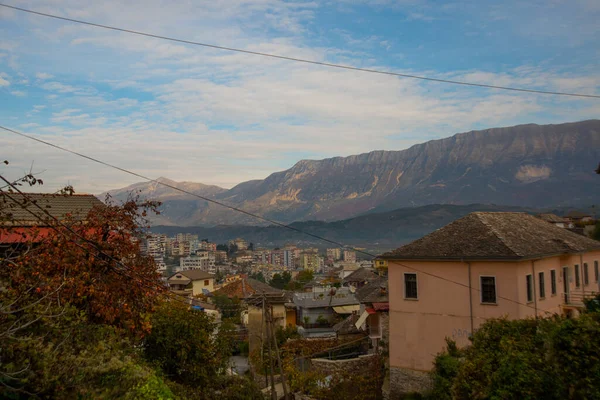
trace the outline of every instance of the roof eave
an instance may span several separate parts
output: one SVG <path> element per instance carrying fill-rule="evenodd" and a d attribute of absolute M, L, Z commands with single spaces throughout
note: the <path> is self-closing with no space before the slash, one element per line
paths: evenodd
<path fill-rule="evenodd" d="M 570 251 L 551 253 L 534 254 L 525 256 L 499 257 L 495 256 L 489 257 L 432 257 L 416 257 L 396 256 L 392 255 L 388 256 L 379 256 L 376 258 L 389 261 L 466 261 L 512 261 L 514 262 L 531 260 L 567 255 L 580 254 L 592 251 L 600 251 L 600 247 L 595 248 L 590 248 L 579 251 Z"/>

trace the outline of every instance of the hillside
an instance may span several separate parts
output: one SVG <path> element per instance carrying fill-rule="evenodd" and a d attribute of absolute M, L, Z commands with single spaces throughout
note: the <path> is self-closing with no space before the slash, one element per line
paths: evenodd
<path fill-rule="evenodd" d="M 414 240 L 474 211 L 510 211 L 536 213 L 538 210 L 516 207 L 476 204 L 462 206 L 454 205 L 432 205 L 417 207 L 403 208 L 386 212 L 369 214 L 349 219 L 331 222 L 315 221 L 293 222 L 290 226 L 306 232 L 348 245 L 366 247 L 371 251 L 378 253 L 395 248 L 402 244 Z M 173 235 L 180 232 L 198 234 L 201 239 L 206 238 L 213 242 L 222 243 L 237 237 L 242 237 L 258 246 L 274 247 L 290 243 L 323 247 L 332 247 L 333 245 L 284 227 L 272 226 L 230 226 L 222 225 L 213 227 L 188 227 L 156 226 L 152 228 L 152 232 Z M 561 213 L 566 210 L 551 210 Z"/>
<path fill-rule="evenodd" d="M 274 173 L 263 180 L 255 180 L 242 183 L 229 190 L 198 184 L 198 193 L 246 210 L 283 222 L 310 220 L 328 221 L 345 219 L 365 213 L 432 204 L 499 204 L 528 207 L 585 206 L 596 203 L 600 198 L 600 180 L 593 170 L 600 159 L 600 120 L 591 120 L 557 125 L 538 125 L 532 124 L 463 133 L 444 139 L 431 141 L 399 151 L 377 151 L 346 157 L 338 157 L 321 160 L 302 160 L 288 170 Z M 170 188 L 161 193 L 158 188 L 146 189 L 145 184 L 138 184 L 143 192 L 164 202 L 164 212 L 159 223 L 184 226 L 230 224 L 259 224 L 255 219 L 191 197 L 172 193 Z"/>

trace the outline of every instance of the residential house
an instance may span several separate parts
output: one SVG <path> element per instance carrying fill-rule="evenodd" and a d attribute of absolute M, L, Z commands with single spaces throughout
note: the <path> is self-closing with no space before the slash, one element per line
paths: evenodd
<path fill-rule="evenodd" d="M 570 211 L 565 217 L 565 218 L 574 223 L 584 223 L 591 222 L 594 220 L 593 216 L 588 213 L 577 211 Z"/>
<path fill-rule="evenodd" d="M 339 278 L 343 280 L 345 278 L 355 271 L 360 268 L 360 265 L 356 263 L 352 262 L 339 262 L 334 264 L 334 268 L 339 274 Z"/>
<path fill-rule="evenodd" d="M 361 328 L 366 331 L 371 341 L 372 347 L 377 349 L 380 342 L 389 343 L 389 305 L 388 282 L 387 277 L 383 277 L 377 276 L 377 278 L 368 282 L 358 290 L 355 295 L 360 303 L 360 318 L 356 322 L 356 326 Z"/>
<path fill-rule="evenodd" d="M 342 280 L 343 286 L 353 287 L 359 289 L 368 283 L 379 278 L 379 276 L 371 269 L 360 267 L 351 273 Z"/>
<path fill-rule="evenodd" d="M 203 294 L 205 295 L 214 291 L 214 275 L 199 269 L 193 269 L 191 270 L 181 271 L 174 274 L 167 279 L 167 284 L 172 291 L 187 295 L 195 296 Z"/>
<path fill-rule="evenodd" d="M 6 248 L 33 241 L 38 241 L 57 233 L 52 227 L 54 219 L 64 222 L 81 222 L 86 220 L 89 213 L 95 207 L 103 207 L 103 203 L 93 195 L 72 195 L 29 193 L 22 195 L 18 193 L 10 193 L 10 199 L 4 196 L 0 205 L 1 214 L 0 219 L 0 247 Z"/>
<path fill-rule="evenodd" d="M 294 293 L 293 302 L 296 307 L 297 323 L 299 333 L 306 337 L 316 337 L 335 336 L 335 332 L 332 327 L 342 319 L 346 318 L 354 312 L 358 312 L 360 308 L 359 303 L 354 294 L 349 288 L 331 288 L 327 291 L 317 292 L 304 292 Z"/>
<path fill-rule="evenodd" d="M 543 317 L 551 314 L 576 315 L 583 306 L 583 299 L 599 291 L 598 264 L 600 260 L 600 242 L 576 234 L 524 213 L 496 212 L 476 212 L 459 219 L 440 229 L 396 250 L 384 254 L 378 258 L 387 262 L 390 312 L 390 376 L 391 390 L 396 393 L 424 389 L 429 378 L 421 373 L 431 370 L 434 356 L 443 349 L 447 337 L 456 341 L 459 346 L 467 345 L 469 336 L 488 318 L 506 317 L 511 318 Z"/>
<path fill-rule="evenodd" d="M 264 344 L 267 336 L 267 322 L 272 321 L 272 325 L 273 333 L 280 329 L 284 329 L 287 327 L 295 327 L 295 308 L 291 300 L 292 293 L 279 290 L 271 287 L 268 292 L 257 291 L 244 299 L 245 302 L 248 306 L 248 323 L 247 323 L 249 342 L 249 349 L 250 353 Z"/>
<path fill-rule="evenodd" d="M 574 224 L 568 219 L 551 213 L 541 213 L 543 214 L 538 214 L 537 217 L 560 228 L 573 228 Z"/>

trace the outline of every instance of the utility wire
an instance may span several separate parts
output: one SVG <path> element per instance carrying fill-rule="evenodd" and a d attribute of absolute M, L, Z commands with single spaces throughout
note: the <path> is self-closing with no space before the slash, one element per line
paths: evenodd
<path fill-rule="evenodd" d="M 285 60 L 328 67 L 385 75 L 450 84 L 493 89 L 497 89 L 520 92 L 577 97 L 588 98 L 600 98 L 600 95 L 583 94 L 579 93 L 559 92 L 521 88 L 484 84 L 453 80 L 435 78 L 366 68 L 354 67 L 346 65 L 323 62 L 292 57 L 269 53 L 247 50 L 176 38 L 118 27 L 55 15 L 0 3 L 0 6 L 22 12 L 75 23 L 121 32 L 175 42 L 234 52 Z"/>
<path fill-rule="evenodd" d="M 5 127 L 0 124 L 0 129 L 4 130 L 29 139 L 78 156 L 94 162 L 120 171 L 128 174 L 172 189 L 206 201 L 252 217 L 302 234 L 329 243 L 333 244 L 339 247 L 349 249 L 356 252 L 376 259 L 377 255 L 341 243 L 294 227 L 244 210 L 213 199 L 208 198 L 160 181 L 123 168 L 80 153 L 60 146 L 20 132 Z M 429 276 L 461 286 L 470 290 L 481 292 L 481 290 L 466 284 L 446 278 L 442 276 L 425 271 L 412 266 L 389 260 L 388 262 L 423 274 Z M 540 310 L 535 306 L 505 297 L 497 295 L 496 297 L 519 305 L 550 314 L 552 313 L 546 310 Z"/>

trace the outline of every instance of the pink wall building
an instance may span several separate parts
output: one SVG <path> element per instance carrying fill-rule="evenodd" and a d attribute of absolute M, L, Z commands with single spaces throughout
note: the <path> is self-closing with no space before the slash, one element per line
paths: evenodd
<path fill-rule="evenodd" d="M 427 371 L 431 369 L 435 355 L 444 349 L 446 337 L 451 338 L 461 346 L 467 345 L 470 334 L 488 318 L 506 317 L 515 319 L 555 314 L 568 314 L 576 316 L 583 305 L 583 299 L 599 292 L 598 264 L 600 260 L 600 242 L 587 238 L 524 213 L 491 213 L 477 212 L 464 217 L 422 238 L 379 257 L 379 265 L 388 264 L 390 319 L 390 390 L 397 393 L 425 390 L 428 385 Z"/>

